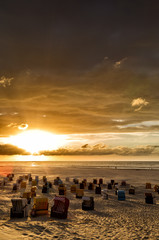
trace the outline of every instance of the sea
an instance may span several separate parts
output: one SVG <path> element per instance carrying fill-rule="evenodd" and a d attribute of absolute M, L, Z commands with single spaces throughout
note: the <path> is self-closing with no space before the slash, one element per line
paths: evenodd
<path fill-rule="evenodd" d="M 159 156 L 128 156 L 106 155 L 99 155 L 73 156 L 59 156 L 27 155 L 14 155 L 8 156 L 4 155 L 0 155 L 0 167 L 15 166 L 13 167 L 20 166 L 32 166 L 55 167 L 78 167 L 83 168 L 81 167 L 101 168 L 126 169 L 159 169 Z"/>

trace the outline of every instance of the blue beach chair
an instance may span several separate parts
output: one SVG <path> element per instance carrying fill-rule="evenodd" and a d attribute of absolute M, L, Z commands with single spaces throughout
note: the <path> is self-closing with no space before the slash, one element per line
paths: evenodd
<path fill-rule="evenodd" d="M 118 190 L 117 195 L 118 193 L 118 200 L 122 201 L 125 200 L 125 191 L 123 190 Z"/>

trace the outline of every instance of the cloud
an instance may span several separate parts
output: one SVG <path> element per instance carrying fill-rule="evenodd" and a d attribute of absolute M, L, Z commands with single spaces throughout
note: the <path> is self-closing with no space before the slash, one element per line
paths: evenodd
<path fill-rule="evenodd" d="M 6 128 L 6 125 L 12 122 L 21 123 L 20 121 L 27 123 L 33 128 L 39 127 L 48 131 L 55 131 L 62 134 L 65 133 L 97 133 L 118 131 L 120 129 L 115 126 L 124 124 L 119 120 L 126 119 L 126 123 L 139 122 L 141 121 L 157 119 L 159 103 L 158 102 L 158 97 L 153 96 L 159 92 L 157 90 L 159 85 L 153 86 L 158 82 L 151 78 L 152 82 L 150 85 L 150 78 L 145 80 L 145 77 L 130 71 L 126 68 L 129 61 L 129 57 L 125 64 L 116 71 L 114 67 L 114 61 L 108 59 L 101 63 L 98 68 L 91 68 L 84 72 L 76 73 L 64 73 L 48 72 L 47 74 L 39 70 L 33 70 L 30 75 L 26 77 L 23 72 L 18 75 L 15 75 L 14 88 L 0 88 L 0 100 L 1 104 L 0 108 L 1 112 L 18 112 L 19 114 L 13 118 L 7 115 L 2 117 L 1 128 L 4 134 L 12 134 L 16 128 Z M 130 104 L 133 99 L 137 99 L 138 96 L 142 96 L 143 92 L 146 99 L 152 102 L 150 110 L 149 107 L 140 120 L 137 112 L 132 111 L 133 107 L 130 108 Z M 142 105 L 134 107 L 136 109 L 140 109 Z M 143 83 L 147 80 L 147 85 Z"/>
<path fill-rule="evenodd" d="M 129 128 L 141 128 L 148 127 L 146 128 L 151 127 L 155 127 L 159 126 L 159 121 L 157 120 L 153 120 L 155 121 L 145 121 L 138 123 L 129 124 L 125 125 L 120 125 L 116 126 L 120 129 Z"/>
<path fill-rule="evenodd" d="M 125 120 L 121 119 L 112 119 L 113 122 L 125 122 Z"/>
<path fill-rule="evenodd" d="M 20 124 L 15 123 L 11 123 L 7 125 L 7 127 L 12 128 L 18 128 L 20 130 L 24 130 L 28 128 L 28 124 L 23 123 L 19 125 Z"/>
<path fill-rule="evenodd" d="M 20 130 L 26 130 L 28 128 L 28 124 L 24 124 L 24 123 L 18 126 L 19 131 Z"/>
<path fill-rule="evenodd" d="M 0 147 L 0 155 L 26 155 L 30 154 L 28 153 L 23 149 L 21 149 L 15 146 L 8 144 L 1 144 Z"/>
<path fill-rule="evenodd" d="M 83 145 L 82 144 L 81 148 L 84 149 L 88 148 L 90 146 L 87 144 Z"/>
<path fill-rule="evenodd" d="M 6 87 L 11 85 L 11 81 L 15 78 L 7 78 L 4 76 L 3 75 L 0 79 L 0 86 L 5 87 Z"/>
<path fill-rule="evenodd" d="M 121 63 L 122 65 L 127 59 L 127 57 L 126 57 L 122 59 L 116 62 L 115 61 L 114 67 L 116 68 L 120 68 L 121 67 Z"/>
<path fill-rule="evenodd" d="M 156 146 L 148 146 L 150 145 L 142 146 L 138 146 L 133 148 L 122 146 L 112 147 L 112 148 L 106 145 L 102 144 L 97 144 L 93 146 L 92 146 L 88 144 L 84 144 L 86 145 L 81 146 L 81 148 L 74 149 L 68 148 L 59 148 L 58 150 L 46 151 L 42 151 L 41 154 L 48 155 L 113 155 L 111 154 L 127 156 L 129 155 L 132 156 L 136 156 L 149 155 L 153 153 L 153 152 L 156 148 Z"/>
<path fill-rule="evenodd" d="M 7 125 L 7 127 L 12 128 L 17 128 L 17 123 L 11 123 Z"/>
<path fill-rule="evenodd" d="M 131 103 L 131 106 L 134 107 L 135 107 L 135 111 L 140 111 L 143 107 L 148 105 L 150 103 L 148 102 L 144 99 L 140 98 L 135 98 L 137 99 L 133 99 Z"/>
<path fill-rule="evenodd" d="M 47 151 L 41 151 L 40 154 L 41 155 L 49 156 L 54 155 L 112 155 L 131 156 L 144 156 L 148 155 L 155 154 L 159 155 L 159 146 L 157 145 L 147 145 L 131 147 L 121 146 L 111 147 L 107 145 L 98 143 L 100 144 L 98 144 L 93 145 L 85 144 L 80 147 L 76 148 L 64 147 L 54 150 Z M 0 155 L 27 155 L 31 154 L 27 152 L 23 149 L 22 149 L 10 144 L 0 144 Z"/>

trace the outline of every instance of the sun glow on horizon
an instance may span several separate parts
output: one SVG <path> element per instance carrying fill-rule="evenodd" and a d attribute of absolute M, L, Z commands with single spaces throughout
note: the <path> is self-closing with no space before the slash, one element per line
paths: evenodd
<path fill-rule="evenodd" d="M 32 154 L 37 154 L 41 151 L 50 150 L 55 150 L 62 146 L 66 143 L 67 136 L 65 135 L 60 135 L 52 134 L 52 133 L 40 130 L 29 130 L 14 136 L 10 136 L 8 142 L 9 143 L 23 149 Z"/>

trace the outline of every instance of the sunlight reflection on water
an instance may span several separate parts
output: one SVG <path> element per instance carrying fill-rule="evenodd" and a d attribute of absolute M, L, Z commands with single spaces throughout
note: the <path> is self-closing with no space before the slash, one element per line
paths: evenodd
<path fill-rule="evenodd" d="M 43 161 L 48 161 L 48 158 L 46 156 L 42 155 L 29 155 L 25 156 L 19 155 L 15 157 L 17 158 L 13 160 L 18 161 L 30 161 L 28 162 L 32 161 L 30 162 Z"/>
<path fill-rule="evenodd" d="M 34 162 L 30 165 L 33 167 L 37 166 Z"/>

